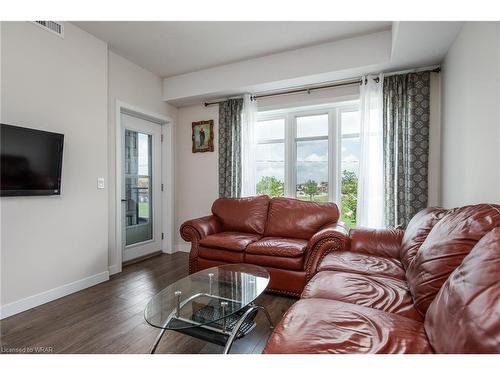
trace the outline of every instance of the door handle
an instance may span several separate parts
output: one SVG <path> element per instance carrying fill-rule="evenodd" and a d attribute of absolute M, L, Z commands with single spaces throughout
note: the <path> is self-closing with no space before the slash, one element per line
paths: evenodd
<path fill-rule="evenodd" d="M 127 202 L 127 199 L 121 199 L 121 202 Z"/>

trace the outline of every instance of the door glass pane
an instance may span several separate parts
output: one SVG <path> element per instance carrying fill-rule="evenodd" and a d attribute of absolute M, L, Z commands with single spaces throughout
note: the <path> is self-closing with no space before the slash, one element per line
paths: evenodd
<path fill-rule="evenodd" d="M 297 138 L 324 136 L 328 136 L 328 114 L 322 114 L 324 115 L 302 116 L 297 118 Z"/>
<path fill-rule="evenodd" d="M 126 245 L 130 245 L 152 239 L 152 207 L 151 182 L 152 178 L 151 157 L 151 145 L 152 139 L 151 135 L 141 133 L 129 130 L 125 130 L 125 158 L 124 163 L 125 173 L 125 197 L 126 201 L 125 208 L 126 240 Z"/>
<path fill-rule="evenodd" d="M 359 111 L 341 112 L 341 204 L 341 219 L 345 224 L 351 228 L 355 226 L 356 221 L 357 196 L 358 186 L 360 151 L 360 115 Z"/>
<path fill-rule="evenodd" d="M 284 142 L 277 143 L 257 144 L 256 149 L 256 191 L 258 195 L 280 196 L 284 196 L 284 165 L 285 153 Z"/>
<path fill-rule="evenodd" d="M 324 202 L 328 201 L 328 139 L 323 140 L 303 141 L 297 141 L 297 157 L 296 174 L 297 180 L 296 191 L 296 195 L 298 199 L 320 202 Z"/>

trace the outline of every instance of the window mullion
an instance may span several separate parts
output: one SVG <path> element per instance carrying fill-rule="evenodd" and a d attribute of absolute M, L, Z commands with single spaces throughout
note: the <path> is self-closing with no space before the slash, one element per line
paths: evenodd
<path fill-rule="evenodd" d="M 334 118 L 335 112 L 333 109 L 328 112 L 328 200 L 331 202 L 335 202 L 335 170 L 333 161 L 335 160 L 334 155 L 335 150 L 334 143 L 335 139 L 334 132 Z"/>
<path fill-rule="evenodd" d="M 295 144 L 294 118 L 293 114 L 288 113 L 285 119 L 285 143 L 286 147 L 285 152 L 285 196 L 291 197 L 295 197 L 295 181 L 296 179 L 294 171 L 295 167 L 295 152 L 294 148 Z"/>
<path fill-rule="evenodd" d="M 341 108 L 336 108 L 331 111 L 331 118 L 332 116 L 331 125 L 332 136 L 331 143 L 331 149 L 332 151 L 330 160 L 331 166 L 330 170 L 331 176 L 331 187 L 330 199 L 334 202 L 336 202 L 340 209 L 340 190 L 341 185 L 340 180 L 341 172 L 340 174 L 341 164 L 341 143 L 340 118 Z"/>
<path fill-rule="evenodd" d="M 275 139 L 271 140 L 267 140 L 259 141 L 255 144 L 278 144 L 283 143 L 286 141 L 283 139 Z"/>
<path fill-rule="evenodd" d="M 329 136 L 327 135 L 325 136 L 318 136 L 308 137 L 304 137 L 298 138 L 300 137 L 295 137 L 295 141 L 297 142 L 308 141 L 328 140 L 329 138 Z"/>

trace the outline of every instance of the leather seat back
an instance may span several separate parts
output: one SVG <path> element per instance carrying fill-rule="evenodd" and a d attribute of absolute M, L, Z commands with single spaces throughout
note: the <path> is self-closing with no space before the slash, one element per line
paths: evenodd
<path fill-rule="evenodd" d="M 474 247 L 461 264 L 449 277 L 430 306 L 426 314 L 425 325 L 426 332 L 433 349 L 438 353 L 500 353 L 500 226 L 485 235 Z"/>
<path fill-rule="evenodd" d="M 406 272 L 407 281 L 417 309 L 423 316 L 441 287 L 449 276 L 461 263 L 480 239 L 494 228 L 500 226 L 500 205 L 479 204 L 481 205 L 465 206 L 452 211 L 446 215 L 434 226 L 421 246 Z"/>
<path fill-rule="evenodd" d="M 212 212 L 221 222 L 223 231 L 230 231 L 250 233 L 262 235 L 265 229 L 267 217 L 270 198 L 265 196 L 260 196 L 244 198 L 220 198 L 215 201 L 212 206 Z"/>
<path fill-rule="evenodd" d="M 400 259 L 405 270 L 407 269 L 421 246 L 434 226 L 448 211 L 446 209 L 434 207 L 430 207 L 418 212 L 411 220 L 408 224 L 403 237 L 401 246 Z"/>
<path fill-rule="evenodd" d="M 339 216 L 339 211 L 336 203 L 319 203 L 302 201 L 294 199 L 280 197 L 271 199 L 265 233 L 265 237 L 273 237 L 296 238 L 308 240 L 323 226 L 330 223 L 337 223 Z"/>

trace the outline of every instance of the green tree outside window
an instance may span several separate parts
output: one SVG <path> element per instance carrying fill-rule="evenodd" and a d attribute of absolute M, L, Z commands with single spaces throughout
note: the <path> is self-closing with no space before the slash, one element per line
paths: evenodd
<path fill-rule="evenodd" d="M 313 201 L 314 196 L 318 194 L 319 193 L 319 189 L 318 184 L 316 181 L 312 180 L 309 180 L 304 183 L 304 193 L 309 196 L 310 200 Z"/>
<path fill-rule="evenodd" d="M 341 219 L 347 226 L 351 228 L 356 226 L 357 202 L 358 183 L 358 179 L 355 173 L 350 171 L 344 170 L 342 174 L 341 189 L 341 209 L 342 215 Z"/>
<path fill-rule="evenodd" d="M 279 197 L 284 195 L 284 183 L 273 176 L 265 176 L 257 183 L 256 189 L 257 195 L 267 195 L 273 197 Z"/>

